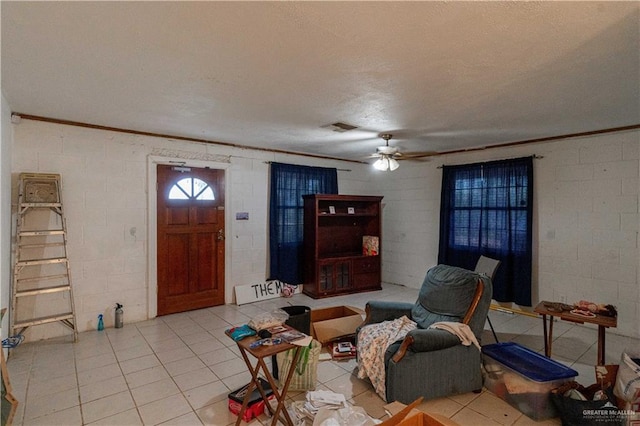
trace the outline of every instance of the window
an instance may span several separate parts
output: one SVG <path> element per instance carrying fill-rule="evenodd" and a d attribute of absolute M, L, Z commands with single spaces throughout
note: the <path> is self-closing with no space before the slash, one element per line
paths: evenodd
<path fill-rule="evenodd" d="M 191 199 L 207 201 L 211 200 L 215 200 L 215 196 L 211 187 L 205 182 L 197 178 L 183 178 L 173 185 L 169 192 L 169 200 L 186 200 Z"/>
<path fill-rule="evenodd" d="M 532 157 L 458 166 L 448 166 L 443 168 L 439 262 L 473 270 L 480 255 L 485 255 L 503 261 L 494 281 L 494 299 L 503 302 L 514 302 L 524 306 L 531 306 L 531 252 L 533 184 Z"/>
<path fill-rule="evenodd" d="M 303 210 L 304 204 L 302 196 L 308 194 L 338 194 L 337 173 L 336 168 L 325 168 L 293 165 L 278 163 L 271 163 L 270 215 L 269 219 L 270 257 L 270 279 L 276 279 L 291 284 L 301 284 L 303 279 L 301 263 L 302 259 L 303 225 Z"/>
<path fill-rule="evenodd" d="M 496 251 L 503 251 L 508 249 L 511 243 L 515 243 L 512 249 L 519 252 L 527 251 L 526 242 L 527 225 L 528 197 L 527 179 L 518 179 L 512 175 L 504 179 L 497 176 L 477 177 L 467 177 L 463 176 L 455 180 L 453 192 L 454 199 L 450 206 L 453 225 L 452 245 L 462 247 L 481 247 Z"/>

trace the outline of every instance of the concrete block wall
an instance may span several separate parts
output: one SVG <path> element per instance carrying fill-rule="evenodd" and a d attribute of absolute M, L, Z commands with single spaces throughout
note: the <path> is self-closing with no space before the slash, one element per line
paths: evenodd
<path fill-rule="evenodd" d="M 9 207 L 11 201 L 11 140 L 12 136 L 11 119 L 11 111 L 5 97 L 1 96 L 0 119 L 0 192 L 0 205 Z M 0 213 L 0 308 L 7 308 L 7 314 L 11 305 L 10 298 L 10 288 L 12 264 L 11 263 L 11 210 L 4 207 Z M 1 327 L 0 340 L 5 339 L 9 334 L 9 320 L 8 315 L 2 320 Z M 3 349 L 6 355 L 8 350 Z"/>
<path fill-rule="evenodd" d="M 352 163 L 317 159 L 200 143 L 195 143 L 76 127 L 28 120 L 14 126 L 12 171 L 15 205 L 17 176 L 21 172 L 61 173 L 62 177 L 63 198 L 68 227 L 69 254 L 79 331 L 97 328 L 97 314 L 104 314 L 105 327 L 113 325 L 115 302 L 124 303 L 125 321 L 131 322 L 144 320 L 154 314 L 151 301 L 155 284 L 153 268 L 149 268 L 149 253 L 153 251 L 153 228 L 149 223 L 149 195 L 155 188 L 155 183 L 149 181 L 149 169 L 156 165 L 149 160 L 176 159 L 198 166 L 207 164 L 214 168 L 225 168 L 227 217 L 226 224 L 226 301 L 232 303 L 234 295 L 233 286 L 264 282 L 268 275 L 268 248 L 267 233 L 269 160 L 352 170 L 339 172 L 339 186 L 342 193 L 359 193 L 367 179 L 369 167 Z M 60 323 L 29 328 L 26 338 L 32 340 L 55 336 L 67 332 Z M 235 212 L 249 212 L 249 221 L 235 221 Z"/>
<path fill-rule="evenodd" d="M 538 267 L 539 299 L 544 300 L 565 300 L 570 304 L 582 299 L 615 305 L 619 312 L 618 333 L 640 337 L 640 295 L 638 283 L 639 254 L 638 249 L 638 187 L 640 132 L 634 131 L 595 136 L 540 146 L 540 153 L 546 158 L 536 161 L 536 195 L 539 202 L 538 217 Z"/>
<path fill-rule="evenodd" d="M 533 296 L 534 304 L 542 300 L 563 300 L 569 303 L 585 300 L 615 305 L 620 313 L 618 329 L 612 332 L 640 337 L 640 288 L 638 282 L 639 253 L 638 248 L 638 227 L 640 219 L 638 212 L 640 131 L 628 131 L 593 136 L 437 157 L 422 163 L 403 162 L 392 178 L 377 176 L 375 181 L 385 198 L 383 261 L 383 280 L 418 288 L 427 269 L 436 264 L 438 252 L 441 170 L 437 167 L 443 164 L 460 164 L 520 157 L 535 154 L 545 157 L 534 161 L 534 223 Z"/>
<path fill-rule="evenodd" d="M 421 285 L 428 268 L 436 264 L 438 255 L 441 172 L 437 167 L 441 162 L 440 158 L 417 162 L 404 160 L 399 168 L 393 172 L 375 174 L 372 183 L 379 189 L 380 195 L 384 196 L 383 202 L 382 281 L 417 288 Z"/>
<path fill-rule="evenodd" d="M 74 289 L 81 330 L 95 328 L 97 313 L 104 313 L 107 326 L 111 325 L 115 302 L 125 303 L 125 321 L 143 320 L 149 316 L 149 285 L 153 286 L 153 278 L 149 271 L 150 236 L 148 206 L 150 157 L 178 158 L 198 162 L 216 160 L 218 165 L 226 167 L 227 189 L 227 303 L 233 300 L 233 285 L 263 282 L 268 274 L 267 207 L 269 161 L 350 169 L 339 173 L 340 193 L 383 195 L 383 281 L 418 288 L 427 269 L 437 263 L 441 180 L 440 165 L 485 161 L 536 154 L 545 157 L 535 161 L 534 266 L 533 300 L 564 300 L 574 302 L 583 299 L 616 305 L 621 315 L 617 333 L 640 337 L 640 298 L 637 279 L 640 256 L 638 249 L 638 175 L 640 132 L 632 131 L 437 157 L 422 161 L 404 161 L 399 169 L 390 173 L 373 172 L 370 166 L 257 151 L 139 136 L 24 120 L 14 126 L 12 171 L 14 175 L 23 171 L 54 172 L 63 174 L 65 204 L 68 220 Z M 53 326 L 34 327 L 31 339 L 47 337 L 64 332 Z M 250 213 L 250 221 L 234 221 L 235 211 Z"/>

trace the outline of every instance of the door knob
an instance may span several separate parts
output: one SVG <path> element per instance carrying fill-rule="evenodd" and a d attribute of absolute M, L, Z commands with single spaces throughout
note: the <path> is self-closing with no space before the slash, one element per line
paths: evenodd
<path fill-rule="evenodd" d="M 217 240 L 220 241 L 224 241 L 225 239 L 225 237 L 223 229 L 219 229 L 217 235 Z"/>

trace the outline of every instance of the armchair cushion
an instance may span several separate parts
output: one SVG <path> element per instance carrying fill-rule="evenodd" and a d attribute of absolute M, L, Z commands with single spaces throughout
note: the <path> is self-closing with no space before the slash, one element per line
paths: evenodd
<path fill-rule="evenodd" d="M 466 269 L 444 265 L 436 265 L 427 272 L 416 302 L 411 311 L 411 319 L 417 323 L 420 328 L 427 328 L 436 321 L 460 321 L 464 316 L 474 297 L 477 286 L 478 275 Z"/>
<path fill-rule="evenodd" d="M 390 321 L 405 316 L 410 317 L 413 304 L 406 302 L 380 301 L 368 301 L 366 308 L 367 315 L 366 319 L 366 323 L 369 324 L 377 323 L 385 321 Z"/>
<path fill-rule="evenodd" d="M 427 352 L 440 350 L 455 346 L 460 345 L 460 339 L 455 335 L 447 331 L 438 329 L 414 329 L 407 334 L 414 339 L 410 349 L 415 352 Z"/>

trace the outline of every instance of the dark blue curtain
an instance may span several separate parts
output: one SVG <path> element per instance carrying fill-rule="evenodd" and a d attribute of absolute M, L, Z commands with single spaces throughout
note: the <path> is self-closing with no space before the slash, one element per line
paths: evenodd
<path fill-rule="evenodd" d="M 303 282 L 301 263 L 303 259 L 302 251 L 303 245 L 303 209 L 304 205 L 302 196 L 308 194 L 338 194 L 337 169 L 293 165 L 278 163 L 271 163 L 270 218 L 270 279 L 277 279 L 290 284 L 299 284 Z"/>
<path fill-rule="evenodd" d="M 522 306 L 531 306 L 532 244 L 533 157 L 455 166 L 444 166 L 441 199 L 440 236 L 438 262 L 473 270 L 481 254 L 502 261 L 494 281 L 493 298 L 500 302 L 514 302 Z"/>

